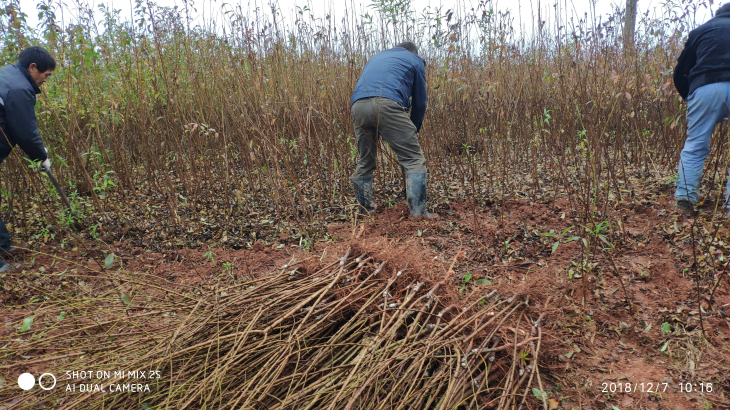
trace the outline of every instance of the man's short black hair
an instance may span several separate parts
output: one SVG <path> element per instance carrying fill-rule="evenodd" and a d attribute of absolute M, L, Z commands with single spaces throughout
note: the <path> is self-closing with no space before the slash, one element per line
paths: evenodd
<path fill-rule="evenodd" d="M 403 42 L 398 44 L 397 43 L 396 47 L 401 47 L 417 55 L 418 55 L 418 49 L 416 45 L 412 42 Z"/>
<path fill-rule="evenodd" d="M 45 72 L 49 70 L 55 70 L 56 66 L 56 61 L 48 51 L 42 47 L 38 46 L 34 46 L 27 48 L 20 53 L 18 63 L 27 70 L 31 64 L 35 62 L 37 69 L 41 72 Z"/>
<path fill-rule="evenodd" d="M 716 15 L 727 13 L 730 13 L 730 3 L 726 3 L 719 7 L 715 14 Z"/>

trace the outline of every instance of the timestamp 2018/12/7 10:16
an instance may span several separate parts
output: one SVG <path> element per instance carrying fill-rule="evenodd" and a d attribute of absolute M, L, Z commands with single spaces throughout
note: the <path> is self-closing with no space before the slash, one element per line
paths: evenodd
<path fill-rule="evenodd" d="M 618 392 L 629 393 L 637 392 L 644 393 L 661 393 L 665 392 L 670 383 L 636 383 L 624 382 L 612 383 L 604 382 L 601 384 L 603 393 L 614 393 Z M 695 392 L 710 393 L 713 391 L 713 383 L 700 383 L 679 383 L 679 388 L 680 392 L 687 393 Z"/>

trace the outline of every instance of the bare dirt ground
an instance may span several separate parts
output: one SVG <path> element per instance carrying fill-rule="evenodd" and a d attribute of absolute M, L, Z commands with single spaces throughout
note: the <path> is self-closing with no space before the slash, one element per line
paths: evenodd
<path fill-rule="evenodd" d="M 323 259 L 353 245 L 381 260 L 396 260 L 411 275 L 448 281 L 448 291 L 456 302 L 496 289 L 503 295 L 516 294 L 544 304 L 551 297 L 550 310 L 545 319 L 541 370 L 551 408 L 580 409 L 730 409 L 730 303 L 726 257 L 730 257 L 730 233 L 726 225 L 717 227 L 706 218 L 713 203 L 705 204 L 699 218 L 688 218 L 674 211 L 668 189 L 660 186 L 640 201 L 626 200 L 607 210 L 595 210 L 596 225 L 582 226 L 575 205 L 565 200 L 537 202 L 526 199 L 505 201 L 478 208 L 465 201 L 439 205 L 439 220 L 411 220 L 404 202 L 369 217 L 328 226 L 329 240 L 314 243 L 310 250 L 288 243 L 256 242 L 251 249 L 230 250 L 217 246 L 149 252 L 123 234 L 105 241 L 89 241 L 84 248 L 61 248 L 58 243 L 34 244 L 8 259 L 18 267 L 1 280 L 0 303 L 6 311 L 0 339 L 5 346 L 17 342 L 22 319 L 47 300 L 49 286 L 57 288 L 53 298 L 78 292 L 95 293 L 98 284 L 106 282 L 105 261 L 109 251 L 116 257 L 110 270 L 129 272 L 138 283 L 176 288 L 183 292 L 250 281 L 283 265 L 296 256 L 315 255 Z M 29 368 L 3 369 L 6 382 Z M 604 219 L 610 222 L 610 229 L 596 229 Z M 713 282 L 723 279 L 712 295 Z M 445 276 L 451 267 L 455 273 Z"/>
<path fill-rule="evenodd" d="M 537 301 L 552 296 L 557 305 L 549 316 L 547 350 L 550 383 L 545 388 L 563 408 L 665 408 L 669 409 L 727 408 L 730 391 L 726 369 L 730 363 L 730 322 L 725 314 L 730 307 L 727 283 L 715 292 L 714 312 L 702 315 L 709 342 L 700 337 L 697 293 L 687 268 L 693 263 L 691 244 L 670 226 L 687 226 L 690 222 L 673 211 L 670 197 L 663 196 L 647 206 L 622 207 L 616 210 L 622 217 L 622 236 L 620 244 L 611 256 L 599 255 L 593 259 L 593 272 L 587 274 L 586 301 L 582 303 L 583 281 L 575 273 L 582 254 L 578 240 L 562 244 L 551 254 L 554 240 L 544 241 L 545 236 L 535 235 L 535 229 L 562 231 L 573 224 L 568 202 L 536 203 L 525 200 L 506 202 L 501 210 L 474 213 L 468 203 L 453 204 L 438 222 L 418 222 L 406 220 L 407 208 L 404 204 L 381 215 L 368 225 L 363 241 L 413 241 L 432 252 L 436 259 L 448 261 L 460 250 L 466 252 L 455 268 L 454 288 L 465 293 L 465 287 L 482 280 L 484 288 L 531 295 Z M 713 383 L 713 393 L 684 392 L 686 383 Z M 631 300 L 630 305 L 615 273 L 620 275 Z M 622 393 L 628 382 L 631 387 L 631 393 Z M 466 285 L 463 275 L 472 275 Z M 568 277 L 573 268 L 573 280 Z"/>

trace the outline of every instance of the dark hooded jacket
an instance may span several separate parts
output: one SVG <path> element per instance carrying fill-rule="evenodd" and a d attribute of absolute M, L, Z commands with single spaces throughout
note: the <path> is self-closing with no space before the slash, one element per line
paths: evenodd
<path fill-rule="evenodd" d="M 0 163 L 9 155 L 16 144 L 33 160 L 43 161 L 48 157 L 38 131 L 35 112 L 36 95 L 40 93 L 40 89 L 31 76 L 27 69 L 17 65 L 8 65 L 0 68 L 0 127 L 2 131 L 0 135 Z"/>
<path fill-rule="evenodd" d="M 713 83 L 730 81 L 730 12 L 717 15 L 704 24 L 691 31 L 683 51 L 678 59 L 678 63 L 675 69 L 673 78 L 675 86 L 680 95 L 685 99 L 701 86 Z"/>

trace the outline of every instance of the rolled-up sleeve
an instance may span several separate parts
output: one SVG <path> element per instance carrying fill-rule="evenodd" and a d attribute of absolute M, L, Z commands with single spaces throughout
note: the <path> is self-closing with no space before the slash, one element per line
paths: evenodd
<path fill-rule="evenodd" d="M 412 103 L 411 120 L 416 127 L 418 132 L 420 131 L 427 106 L 427 98 L 425 74 L 425 67 L 423 63 L 416 68 L 412 92 Z"/>
<path fill-rule="evenodd" d="M 24 89 L 14 89 L 9 92 L 4 102 L 4 106 L 8 129 L 13 138 L 13 142 L 19 146 L 32 160 L 37 160 L 44 161 L 47 157 L 44 146 L 38 131 L 35 110 L 36 97 L 30 90 Z"/>

